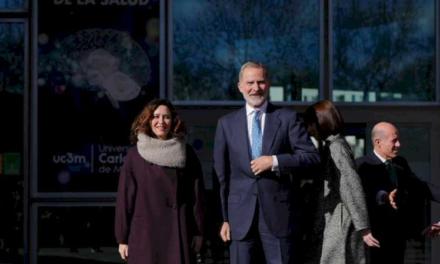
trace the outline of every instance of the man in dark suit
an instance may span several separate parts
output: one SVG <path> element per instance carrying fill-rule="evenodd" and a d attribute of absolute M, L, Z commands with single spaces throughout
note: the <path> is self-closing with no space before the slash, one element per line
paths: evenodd
<path fill-rule="evenodd" d="M 406 240 L 420 235 L 425 224 L 426 204 L 429 200 L 440 200 L 435 187 L 417 178 L 411 170 L 407 161 L 398 154 L 401 145 L 397 128 L 393 124 L 386 122 L 380 122 L 373 127 L 371 135 L 374 151 L 366 156 L 357 160 L 358 172 L 362 180 L 365 192 L 370 219 L 372 233 L 380 242 L 380 248 L 370 248 L 370 264 L 384 263 L 393 264 L 403 264 Z"/>
<path fill-rule="evenodd" d="M 295 235 L 298 231 L 299 213 L 299 208 L 295 182 L 299 180 L 298 174 L 293 170 L 314 165 L 319 162 L 319 156 L 311 142 L 305 128 L 299 120 L 295 112 L 285 109 L 276 107 L 267 101 L 270 85 L 266 68 L 261 64 L 253 62 L 247 62 L 240 69 L 238 87 L 246 102 L 245 107 L 224 116 L 218 122 L 215 139 L 214 154 L 214 166 L 220 185 L 220 191 L 223 219 L 220 235 L 224 242 L 231 240 L 230 249 L 231 263 L 257 263 L 255 256 L 262 251 L 257 251 L 260 243 L 267 263 L 294 263 L 299 256 L 294 251 L 297 247 L 294 243 Z"/>

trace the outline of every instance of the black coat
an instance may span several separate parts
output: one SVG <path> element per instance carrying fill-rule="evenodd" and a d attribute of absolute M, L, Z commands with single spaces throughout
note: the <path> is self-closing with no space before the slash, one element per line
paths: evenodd
<path fill-rule="evenodd" d="M 403 263 L 403 259 L 406 239 L 420 237 L 423 229 L 430 223 L 426 218 L 429 207 L 427 205 L 430 200 L 440 201 L 439 190 L 430 184 L 423 181 L 416 177 L 405 158 L 398 156 L 392 160 L 397 176 L 398 185 L 397 188 L 397 210 L 392 208 L 389 203 L 381 204 L 377 203 L 377 195 L 380 190 L 389 193 L 396 188 L 392 183 L 385 165 L 374 153 L 370 154 L 356 160 L 358 170 L 366 195 L 367 205 L 369 213 L 372 233 L 381 243 L 381 249 L 373 249 L 372 252 L 376 251 L 380 251 L 380 261 L 385 261 L 389 258 L 395 260 L 391 263 Z M 372 261 L 372 263 L 381 263 L 376 261 Z M 374 259 L 374 253 L 371 258 Z"/>

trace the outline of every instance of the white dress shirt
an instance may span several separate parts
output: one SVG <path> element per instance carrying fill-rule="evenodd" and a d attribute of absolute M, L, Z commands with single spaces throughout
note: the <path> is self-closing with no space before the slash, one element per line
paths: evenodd
<path fill-rule="evenodd" d="M 261 111 L 261 120 L 262 138 L 264 135 L 265 121 L 268 102 L 264 102 L 262 106 L 258 108 L 253 107 L 246 103 L 247 128 L 248 130 L 248 138 L 252 148 L 252 124 L 254 116 L 256 112 L 257 111 Z M 272 171 L 277 171 L 278 173 L 278 161 L 276 155 L 272 155 L 273 161 L 272 167 Z"/>

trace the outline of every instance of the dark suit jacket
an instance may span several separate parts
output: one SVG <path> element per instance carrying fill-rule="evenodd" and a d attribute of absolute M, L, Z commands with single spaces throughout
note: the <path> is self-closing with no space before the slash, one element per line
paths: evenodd
<path fill-rule="evenodd" d="M 365 190 L 371 223 L 372 232 L 379 240 L 388 239 L 393 236 L 397 239 L 405 240 L 419 235 L 427 223 L 425 218 L 426 214 L 427 203 L 431 200 L 439 201 L 439 193 L 436 187 L 421 180 L 414 175 L 407 162 L 403 157 L 398 156 L 392 160 L 396 170 L 398 182 L 398 198 L 397 196 L 398 210 L 393 209 L 389 204 L 379 205 L 376 200 L 377 193 L 382 190 L 388 193 L 392 191 L 395 187 L 391 184 L 385 165 L 381 161 L 374 153 L 370 154 L 357 160 L 358 173 L 362 179 L 363 185 Z"/>
<path fill-rule="evenodd" d="M 280 174 L 269 171 L 257 177 L 252 172 L 250 167 L 251 155 L 247 126 L 246 108 L 244 107 L 221 118 L 218 122 L 215 139 L 214 154 L 214 166 L 220 185 L 220 192 L 223 216 L 223 220 L 230 223 L 232 239 L 237 240 L 244 238 L 252 224 L 258 196 L 258 202 L 267 223 L 273 234 L 279 237 L 285 237 L 292 234 L 299 219 L 299 199 L 295 199 L 297 187 L 294 183 L 296 174 L 291 171 L 295 168 L 310 166 L 319 162 L 319 156 L 314 148 L 304 127 L 297 117 L 296 113 L 290 110 L 276 107 L 269 103 L 267 108 L 263 138 L 262 155 L 276 155 L 279 163 Z"/>

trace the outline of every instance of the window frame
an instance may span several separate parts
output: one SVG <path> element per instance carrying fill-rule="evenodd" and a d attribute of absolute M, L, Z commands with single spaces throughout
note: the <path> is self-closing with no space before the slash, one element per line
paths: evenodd
<path fill-rule="evenodd" d="M 172 0 L 162 0 L 166 9 L 166 23 L 165 31 L 162 36 L 166 45 L 163 56 L 161 56 L 161 63 L 166 65 L 164 71 L 161 71 L 161 80 L 163 79 L 160 89 L 161 91 L 160 95 L 171 100 L 174 105 L 184 107 L 188 107 L 199 106 L 203 107 L 216 106 L 229 106 L 234 107 L 243 105 L 243 100 L 173 100 L 173 30 L 172 23 L 173 25 L 172 8 Z M 323 99 L 323 90 L 324 86 L 323 79 L 325 69 L 321 67 L 324 53 L 324 46 L 321 38 L 326 34 L 323 30 L 323 24 L 325 21 L 323 18 L 323 6 L 327 1 L 323 0 L 319 0 L 319 31 L 318 35 L 320 40 L 319 47 L 318 69 L 319 73 L 318 88 L 319 96 L 318 94 L 319 99 Z M 284 106 L 297 105 L 308 105 L 312 102 L 295 101 L 285 102 L 287 101 L 279 102 L 275 102 L 275 104 Z"/>
<path fill-rule="evenodd" d="M 199 106 L 203 107 L 212 106 L 239 106 L 243 105 L 243 101 L 225 100 L 173 100 L 173 33 L 172 0 L 161 0 L 164 8 L 164 20 L 161 19 L 161 38 L 166 45 L 161 45 L 161 55 L 160 59 L 161 67 L 161 82 L 160 93 L 161 97 L 170 99 L 176 106 L 187 107 Z M 328 99 L 333 100 L 333 5 L 333 1 L 319 0 L 319 8 L 320 30 L 319 35 L 320 45 L 319 64 L 319 100 L 324 99 Z M 337 105 L 350 105 L 367 106 L 371 105 L 384 106 L 440 106 L 440 43 L 440 9 L 438 1 L 435 1 L 435 41 L 435 82 L 435 100 L 427 102 L 425 101 L 408 101 L 354 102 L 337 102 Z M 274 102 L 275 104 L 283 106 L 307 106 L 312 102 L 295 101 Z"/>

